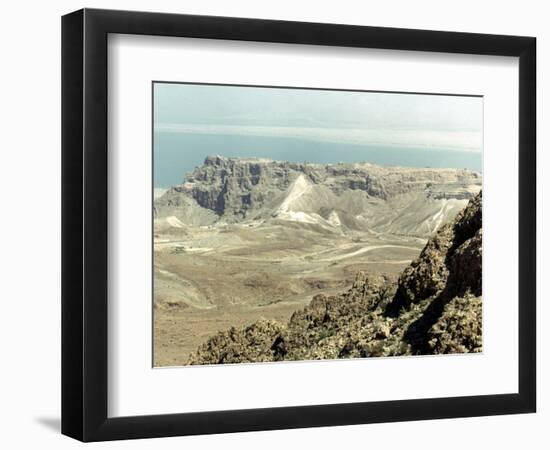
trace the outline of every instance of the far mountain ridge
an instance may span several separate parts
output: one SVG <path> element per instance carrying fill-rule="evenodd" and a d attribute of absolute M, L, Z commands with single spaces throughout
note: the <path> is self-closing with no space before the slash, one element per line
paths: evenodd
<path fill-rule="evenodd" d="M 325 164 L 288 162 L 261 158 L 231 158 L 216 155 L 206 157 L 203 165 L 191 172 L 182 183 L 167 190 L 154 204 L 155 218 L 174 217 L 186 225 L 206 225 L 236 223 L 251 221 L 289 221 L 318 226 L 327 230 L 368 230 L 426 237 L 432 234 L 438 227 L 452 219 L 481 188 L 481 174 L 465 169 L 413 168 L 394 166 L 381 166 L 365 162 Z"/>

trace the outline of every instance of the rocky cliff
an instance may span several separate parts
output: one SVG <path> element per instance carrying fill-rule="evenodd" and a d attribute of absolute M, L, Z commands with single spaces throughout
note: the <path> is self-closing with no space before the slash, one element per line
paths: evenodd
<path fill-rule="evenodd" d="M 208 339 L 191 357 L 191 364 L 213 364 L 247 362 L 408 355 L 480 352 L 482 348 L 482 311 L 481 294 L 482 256 L 481 252 L 482 232 L 482 197 L 481 192 L 468 202 L 468 206 L 456 216 L 455 220 L 445 225 L 429 240 L 419 256 L 402 273 L 397 280 L 359 272 L 353 285 L 347 292 L 334 296 L 316 295 L 306 308 L 294 313 L 287 324 L 262 320 L 242 329 L 231 328 Z"/>
<path fill-rule="evenodd" d="M 481 176 L 475 172 L 459 169 L 445 169 L 386 167 L 364 163 L 323 165 L 256 159 L 230 158 L 212 156 L 206 158 L 203 165 L 188 175 L 184 183 L 173 187 L 155 202 L 155 215 L 159 217 L 174 216 L 186 223 L 207 225 L 217 222 L 234 223 L 246 220 L 289 220 L 320 224 L 325 227 L 341 226 L 350 229 L 385 231 L 395 233 L 429 235 L 440 225 L 453 216 L 481 189 Z"/>

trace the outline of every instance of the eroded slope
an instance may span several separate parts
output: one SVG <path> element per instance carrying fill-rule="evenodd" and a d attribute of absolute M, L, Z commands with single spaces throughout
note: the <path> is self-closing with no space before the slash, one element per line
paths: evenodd
<path fill-rule="evenodd" d="M 212 364 L 248 362 L 428 354 L 480 352 L 482 348 L 482 319 L 481 287 L 482 197 L 481 191 L 453 221 L 445 225 L 429 240 L 419 256 L 402 273 L 397 280 L 382 276 L 359 272 L 352 287 L 345 293 L 333 296 L 316 295 L 306 308 L 294 313 L 286 325 L 273 321 L 260 320 L 244 328 L 231 328 L 207 339 L 190 358 L 191 364 Z"/>
<path fill-rule="evenodd" d="M 440 226 L 453 218 L 481 188 L 481 176 L 477 173 L 462 169 L 409 168 L 379 166 L 367 163 L 341 164 L 316 164 L 256 159 L 230 158 L 212 156 L 206 158 L 203 165 L 187 176 L 184 183 L 171 188 L 155 201 L 154 212 L 157 218 L 174 216 L 187 225 L 205 225 L 279 220 L 315 224 L 325 228 L 346 231 L 367 231 L 428 237 Z"/>

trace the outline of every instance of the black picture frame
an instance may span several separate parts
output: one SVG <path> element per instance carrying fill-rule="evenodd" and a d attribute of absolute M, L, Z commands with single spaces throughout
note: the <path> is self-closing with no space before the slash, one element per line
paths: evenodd
<path fill-rule="evenodd" d="M 62 433 L 83 441 L 92 441 L 342 425 L 536 412 L 536 90 L 536 38 L 527 37 L 402 29 L 220 17 L 83 9 L 62 17 Z M 107 36 L 111 33 L 202 38 L 299 44 L 490 55 L 514 56 L 519 58 L 519 290 L 517 294 L 519 305 L 519 384 L 517 393 L 490 395 L 255 409 L 109 418 L 107 414 L 108 389 L 107 326 L 108 311 L 107 304 L 108 231 L 107 224 Z"/>

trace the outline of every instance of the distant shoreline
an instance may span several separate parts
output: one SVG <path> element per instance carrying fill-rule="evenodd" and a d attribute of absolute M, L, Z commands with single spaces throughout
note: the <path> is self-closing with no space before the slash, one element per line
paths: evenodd
<path fill-rule="evenodd" d="M 313 164 L 357 163 L 364 162 L 385 166 L 396 166 L 416 168 L 435 168 L 468 169 L 482 174 L 482 164 L 483 154 L 469 151 L 390 146 L 366 146 L 355 144 L 318 143 L 302 139 L 288 138 L 263 138 L 244 136 L 232 136 L 162 133 L 155 133 L 154 152 L 154 188 L 168 187 L 180 184 L 184 181 L 185 176 L 201 165 L 208 155 L 219 154 L 229 158 L 266 158 L 280 161 L 299 162 L 306 161 Z"/>

